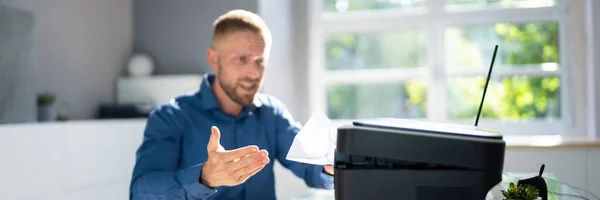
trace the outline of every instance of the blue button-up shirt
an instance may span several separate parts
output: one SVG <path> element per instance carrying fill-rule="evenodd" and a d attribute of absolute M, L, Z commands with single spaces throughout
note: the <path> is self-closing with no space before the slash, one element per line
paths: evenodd
<path fill-rule="evenodd" d="M 143 142 L 138 151 L 130 189 L 130 195 L 132 199 L 256 199 L 264 200 L 276 199 L 273 164 L 276 160 L 304 181 L 309 187 L 327 189 L 333 188 L 333 176 L 323 173 L 323 166 L 305 164 L 286 160 L 286 156 L 295 136 L 301 127 L 292 117 L 282 102 L 271 96 L 263 94 L 257 94 L 252 106 L 246 106 L 238 116 L 230 116 L 222 111 L 210 86 L 216 77 L 213 73 L 204 74 L 204 80 L 198 92 L 175 98 L 167 104 L 159 106 L 150 114 L 144 134 Z M 212 189 L 199 183 L 202 167 L 207 158 L 207 146 L 212 126 L 217 126 L 221 132 L 220 144 L 228 150 L 255 144 L 260 148 L 268 151 L 271 162 L 264 168 L 241 185 L 230 187 L 225 186 Z"/>

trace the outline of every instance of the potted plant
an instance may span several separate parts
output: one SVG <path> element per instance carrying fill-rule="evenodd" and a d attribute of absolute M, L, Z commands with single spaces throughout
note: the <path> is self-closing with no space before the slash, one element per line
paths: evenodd
<path fill-rule="evenodd" d="M 53 121 L 57 118 L 56 103 L 56 99 L 54 94 L 50 93 L 42 93 L 37 95 L 37 117 L 39 122 Z"/>
<path fill-rule="evenodd" d="M 514 183 L 510 183 L 507 189 L 508 190 L 501 190 L 505 200 L 535 200 L 540 199 L 539 196 L 539 191 L 534 186 L 528 185 L 515 185 Z"/>

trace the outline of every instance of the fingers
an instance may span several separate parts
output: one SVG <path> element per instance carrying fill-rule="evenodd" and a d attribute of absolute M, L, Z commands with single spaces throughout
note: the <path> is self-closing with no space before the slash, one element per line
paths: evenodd
<path fill-rule="evenodd" d="M 232 175 L 236 178 L 239 178 L 244 175 L 250 173 L 254 172 L 254 170 L 261 168 L 263 168 L 268 162 L 269 164 L 269 159 L 267 156 L 266 158 L 260 159 L 246 166 L 241 168 L 234 171 Z"/>
<path fill-rule="evenodd" d="M 207 151 L 210 152 L 216 152 L 218 149 L 219 151 L 220 141 L 220 133 L 219 129 L 215 126 L 212 126 L 211 129 L 211 133 L 207 147 Z"/>
<path fill-rule="evenodd" d="M 263 150 L 260 151 L 255 153 L 249 156 L 239 159 L 239 161 L 234 162 L 230 164 L 229 169 L 233 172 L 237 170 L 248 166 L 263 159 L 268 158 L 268 154 L 267 151 Z"/>
<path fill-rule="evenodd" d="M 254 145 L 250 145 L 250 146 L 243 147 L 229 151 L 225 152 L 224 151 L 221 155 L 223 160 L 229 162 L 233 161 L 237 159 L 245 156 L 249 154 L 252 154 L 258 152 L 258 147 Z"/>
<path fill-rule="evenodd" d="M 243 182 L 244 182 L 250 177 L 256 174 L 257 173 L 265 167 L 265 165 L 262 165 L 261 167 L 254 169 L 247 173 L 243 175 L 238 178 L 238 181 Z"/>
<path fill-rule="evenodd" d="M 330 165 L 325 165 L 324 167 L 324 171 L 329 174 L 332 175 L 334 175 L 334 166 Z"/>

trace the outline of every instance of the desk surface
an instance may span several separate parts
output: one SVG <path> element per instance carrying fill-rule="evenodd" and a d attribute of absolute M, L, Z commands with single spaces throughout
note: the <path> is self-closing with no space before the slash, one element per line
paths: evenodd
<path fill-rule="evenodd" d="M 544 176 L 545 177 L 548 187 L 549 192 L 548 196 L 549 200 L 570 200 L 581 199 L 581 198 L 565 196 L 551 193 L 552 192 L 561 194 L 574 195 L 582 196 L 588 199 L 592 199 L 592 196 L 581 191 L 576 188 L 563 184 L 553 180 L 557 180 L 557 178 L 550 174 Z M 515 173 L 506 173 L 503 177 L 503 181 L 492 189 L 488 194 L 485 200 L 502 200 L 503 198 L 500 190 L 506 188 L 510 182 L 516 182 L 520 179 L 527 178 L 537 175 L 534 173 L 529 174 Z M 335 200 L 335 194 L 333 190 L 328 190 L 310 189 L 305 193 L 293 199 L 294 200 Z"/>

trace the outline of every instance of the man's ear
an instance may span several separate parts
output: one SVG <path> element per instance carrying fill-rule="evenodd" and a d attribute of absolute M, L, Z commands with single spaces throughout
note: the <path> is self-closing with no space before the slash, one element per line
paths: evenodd
<path fill-rule="evenodd" d="M 216 72 L 218 68 L 218 58 L 217 53 L 215 49 L 211 47 L 212 48 L 208 48 L 207 53 L 207 57 L 209 64 L 213 70 L 214 71 Z"/>

